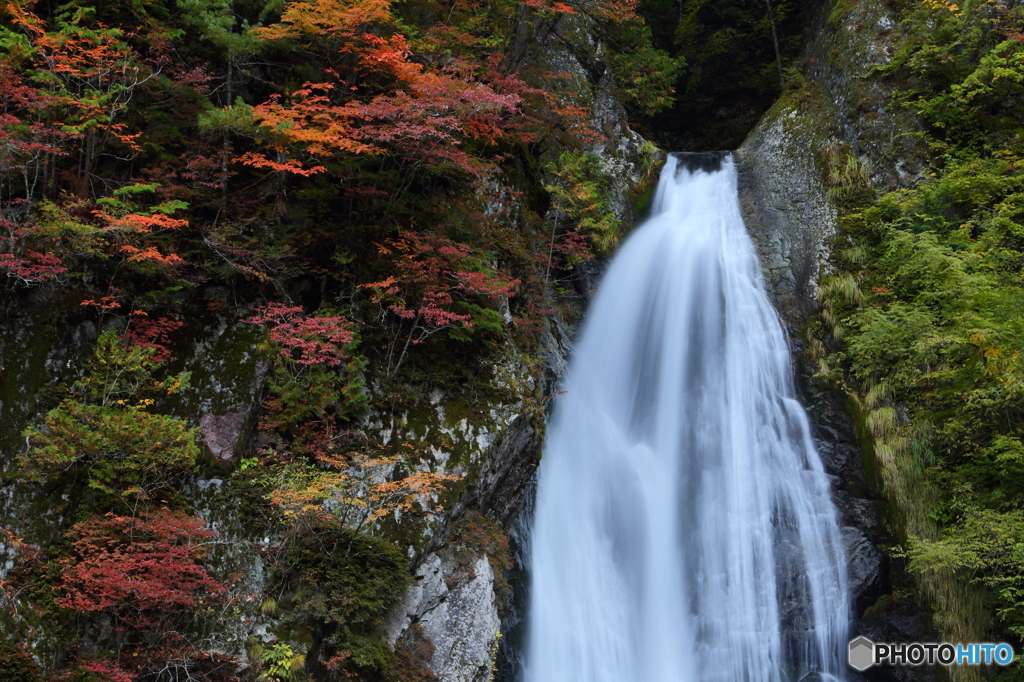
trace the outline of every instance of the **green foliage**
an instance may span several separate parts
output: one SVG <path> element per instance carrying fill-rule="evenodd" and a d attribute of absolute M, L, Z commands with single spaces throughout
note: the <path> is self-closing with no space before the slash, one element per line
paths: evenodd
<path fill-rule="evenodd" d="M 90 371 L 76 387 L 78 398 L 66 400 L 48 413 L 42 429 L 31 428 L 24 432 L 31 448 L 19 458 L 21 475 L 30 480 L 39 480 L 65 474 L 84 475 L 89 487 L 98 492 L 101 500 L 118 500 L 134 510 L 142 502 L 173 493 L 180 484 L 180 476 L 194 469 L 198 456 L 197 431 L 181 419 L 147 412 L 158 396 L 176 393 L 187 383 L 188 375 L 184 373 L 159 380 L 153 376 L 159 365 L 152 358 L 155 349 L 124 344 L 112 329 L 100 335 Z"/>
<path fill-rule="evenodd" d="M 194 32 L 196 36 L 208 41 L 227 52 L 229 58 L 241 53 L 251 53 L 256 51 L 260 41 L 249 31 L 252 27 L 247 19 L 239 17 L 235 10 L 233 0 L 178 0 L 178 10 L 185 21 L 186 31 Z M 282 9 L 285 3 L 281 0 L 270 0 L 261 11 L 260 18 Z"/>
<path fill-rule="evenodd" d="M 397 548 L 385 540 L 335 527 L 302 539 L 290 548 L 285 560 L 294 581 L 293 612 L 285 619 L 296 627 L 311 629 L 316 632 L 322 659 L 327 661 L 326 668 L 347 676 L 358 675 L 362 679 L 382 679 L 387 677 L 394 665 L 393 652 L 376 636 L 388 609 L 398 601 L 411 579 L 406 568 L 406 559 Z"/>
<path fill-rule="evenodd" d="M 296 654 L 290 645 L 278 642 L 270 646 L 256 645 L 250 649 L 250 656 L 259 665 L 261 672 L 257 679 L 261 682 L 288 682 L 297 678 L 305 666 L 305 657 L 302 653 Z"/>
<path fill-rule="evenodd" d="M 871 167 L 869 160 L 858 158 L 849 148 L 837 142 L 835 142 L 820 152 L 828 195 L 833 201 L 842 206 L 856 206 L 873 197 L 869 188 Z"/>
<path fill-rule="evenodd" d="M 1024 407 L 1024 369 L 1019 341 L 1024 335 L 1021 305 L 1024 300 L 1024 180 L 1019 171 L 1022 159 L 1021 96 L 1024 92 L 1024 50 L 1020 41 L 1024 20 L 1021 8 L 982 0 L 957 4 L 935 0 L 905 6 L 902 45 L 893 62 L 876 70 L 898 84 L 894 105 L 918 114 L 927 126 L 916 138 L 931 155 L 934 168 L 927 179 L 912 190 L 873 199 L 848 150 L 834 147 L 823 153 L 824 174 L 832 195 L 846 214 L 841 218 L 849 240 L 839 259 L 862 296 L 844 296 L 836 278 L 823 287 L 823 312 L 840 351 L 820 360 L 822 374 L 843 381 L 859 403 L 889 495 L 900 502 L 911 566 L 934 601 L 946 635 L 981 625 L 982 618 L 963 582 L 971 583 L 998 618 L 997 638 L 1024 638 L 1024 566 L 1020 551 L 1024 537 L 1024 487 L 1020 484 Z"/>
<path fill-rule="evenodd" d="M 65 259 L 69 257 L 88 258 L 105 258 L 104 249 L 103 230 L 73 216 L 63 207 L 49 200 L 42 200 L 35 206 L 36 218 L 35 224 L 39 229 L 39 233 L 49 241 L 54 251 Z"/>
<path fill-rule="evenodd" d="M 267 407 L 275 414 L 274 420 L 280 426 L 291 426 L 312 418 L 322 418 L 329 413 L 332 418 L 344 421 L 359 415 L 365 411 L 367 399 L 361 370 L 366 361 L 356 358 L 340 371 L 319 365 L 300 367 L 278 364 L 268 379 L 268 386 L 273 396 Z"/>
<path fill-rule="evenodd" d="M 324 309 L 319 316 L 304 317 L 301 307 L 290 307 L 279 304 L 270 304 L 259 309 L 258 314 L 249 319 L 250 324 L 269 324 L 268 350 L 276 351 L 274 369 L 267 381 L 272 396 L 266 403 L 266 424 L 289 429 L 309 420 L 328 422 L 347 421 L 363 413 L 368 402 L 362 372 L 366 360 L 354 352 L 359 342 L 352 323 L 344 317 L 327 315 Z"/>
<path fill-rule="evenodd" d="M 911 5 L 905 14 L 903 24 L 908 36 L 893 62 L 880 69 L 883 73 L 899 75 L 907 85 L 900 94 L 898 102 L 919 114 L 931 128 L 922 139 L 931 149 L 936 162 L 941 165 L 952 159 L 966 159 L 1024 141 L 1024 131 L 1020 124 L 1022 110 L 1019 95 L 1024 87 L 1024 44 L 1020 40 L 1024 19 L 1024 9 L 1018 5 L 1005 6 L 993 0 L 968 0 L 960 4 L 935 0 Z"/>
<path fill-rule="evenodd" d="M 1019 341 L 1024 335 L 1024 281 L 1022 277 L 1024 200 L 1019 156 L 1008 151 L 995 158 L 945 157 L 946 168 L 918 187 L 849 209 L 843 220 L 851 243 L 844 253 L 846 272 L 823 283 L 823 312 L 842 348 L 823 360 L 823 372 L 846 383 L 847 390 L 864 397 L 861 401 L 887 486 L 913 518 L 907 520 L 910 568 L 928 575 L 958 575 L 985 589 L 1007 635 L 1018 638 L 1024 635 L 1024 558 L 1020 551 L 1024 537 L 1024 368 Z"/>
<path fill-rule="evenodd" d="M 222 133 L 226 132 L 241 133 L 251 136 L 255 136 L 256 128 L 253 107 L 245 103 L 241 98 L 237 98 L 232 106 L 210 109 L 201 113 L 197 121 L 200 130 Z"/>
<path fill-rule="evenodd" d="M 912 564 L 917 571 L 951 569 L 961 574 L 974 575 L 973 580 L 991 589 L 995 600 L 995 611 L 998 618 L 1007 625 L 1007 631 L 1017 638 L 1024 638 L 1024 511 L 1017 509 L 1001 513 L 990 509 L 963 509 L 963 514 L 941 540 L 926 542 L 915 538 L 911 540 L 909 551 Z"/>
<path fill-rule="evenodd" d="M 782 91 L 779 71 L 798 57 L 803 47 L 806 4 L 782 0 L 645 0 L 638 7 L 652 33 L 652 45 L 670 55 L 681 65 L 675 84 L 676 101 L 673 107 L 645 120 L 644 125 L 658 130 L 670 144 L 670 148 L 696 151 L 736 148 Z"/>
<path fill-rule="evenodd" d="M 3 672 L 4 682 L 40 682 L 41 678 L 39 674 L 38 666 L 34 662 L 30 653 L 20 646 L 15 646 L 6 641 L 0 641 L 0 668 Z"/>
<path fill-rule="evenodd" d="M 137 195 L 148 195 L 156 192 L 161 186 L 157 183 L 136 183 L 115 189 L 112 197 L 102 197 L 96 200 L 97 204 L 105 207 L 107 212 L 116 217 L 122 217 L 130 213 L 136 213 L 149 218 L 155 213 L 170 215 L 177 211 L 187 209 L 189 203 L 179 200 L 166 201 L 146 209 L 128 198 Z"/>
<path fill-rule="evenodd" d="M 26 434 L 33 447 L 22 462 L 33 478 L 43 475 L 51 476 L 75 469 L 86 471 L 89 486 L 106 494 L 129 498 L 149 499 L 175 489 L 175 475 L 193 470 L 198 453 L 195 430 L 190 428 L 183 419 L 143 412 L 67 401 L 47 414 L 44 431 L 29 430 Z"/>
<path fill-rule="evenodd" d="M 617 245 L 619 237 L 618 231 L 620 222 L 613 213 L 610 195 L 610 176 L 604 168 L 600 158 L 593 153 L 575 152 L 563 152 L 556 161 L 547 165 L 546 170 L 559 180 L 546 187 L 552 195 L 554 206 L 564 212 L 572 223 L 571 228 L 588 236 L 596 253 L 608 253 Z"/>
<path fill-rule="evenodd" d="M 608 60 L 625 105 L 640 115 L 650 116 L 670 108 L 675 104 L 675 86 L 687 63 L 682 55 L 675 56 L 653 46 L 651 29 L 646 22 L 638 18 L 614 25 L 608 38 L 610 46 Z"/>
<path fill-rule="evenodd" d="M 183 372 L 160 379 L 155 376 L 162 365 L 154 359 L 156 349 L 142 345 L 129 344 L 122 340 L 114 330 L 108 330 L 100 334 L 95 352 L 87 374 L 76 386 L 84 403 L 134 410 L 140 410 L 152 406 L 157 398 L 174 394 L 187 386 L 190 379 L 190 372 Z"/>
<path fill-rule="evenodd" d="M 681 4 L 677 13 L 678 23 L 675 28 L 674 41 L 682 47 L 684 56 L 688 56 L 692 66 L 704 66 L 713 64 L 715 60 L 728 56 L 736 50 L 738 42 L 744 39 L 760 38 L 764 43 L 760 46 L 767 60 L 775 60 L 770 45 L 771 21 L 782 23 L 795 8 L 787 2 L 772 2 L 772 18 L 769 19 L 767 3 L 747 0 L 731 0 L 723 2 L 713 2 L 709 0 L 690 0 Z M 698 69 L 690 73 L 692 79 L 701 77 Z"/>

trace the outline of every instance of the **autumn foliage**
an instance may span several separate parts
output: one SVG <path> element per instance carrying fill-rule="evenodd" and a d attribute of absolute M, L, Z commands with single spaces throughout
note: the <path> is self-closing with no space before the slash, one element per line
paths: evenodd
<path fill-rule="evenodd" d="M 270 303 L 260 308 L 247 322 L 268 326 L 268 338 L 277 351 L 278 363 L 269 386 L 272 394 L 265 402 L 261 429 L 268 446 L 260 453 L 269 481 L 268 499 L 296 529 L 338 525 L 358 529 L 391 514 L 411 511 L 417 503 L 420 511 L 428 511 L 444 485 L 460 477 L 423 471 L 400 472 L 416 452 L 386 454 L 374 446 L 363 433 L 344 428 L 349 419 L 363 408 L 366 398 L 361 376 L 362 360 L 353 353 L 355 337 L 350 321 L 340 316 L 314 317 L 304 315 L 301 307 Z"/>
<path fill-rule="evenodd" d="M 75 525 L 68 534 L 74 556 L 68 559 L 62 575 L 65 593 L 56 600 L 59 606 L 82 612 L 104 611 L 115 614 L 118 620 L 132 627 L 152 627 L 165 617 L 167 611 L 196 606 L 201 600 L 222 598 L 227 588 L 213 578 L 198 562 L 205 554 L 203 547 L 216 533 L 205 528 L 205 523 L 182 512 L 162 509 L 132 517 L 111 515 L 89 519 Z"/>
<path fill-rule="evenodd" d="M 270 303 L 260 308 L 245 322 L 268 326 L 268 338 L 274 352 L 275 362 L 269 383 L 271 395 L 265 403 L 264 426 L 283 429 L 291 434 L 303 434 L 299 440 L 312 442 L 319 438 L 315 433 L 332 428 L 336 421 L 348 419 L 364 410 L 366 400 L 362 375 L 363 359 L 354 353 L 356 339 L 354 324 L 343 316 L 306 316 L 301 307 Z"/>
<path fill-rule="evenodd" d="M 393 680 L 398 668 L 377 635 L 384 612 L 406 586 L 408 557 L 388 538 L 420 534 L 461 486 L 461 473 L 446 473 L 430 447 L 398 437 L 386 442 L 364 422 L 393 419 L 427 386 L 422 372 L 449 373 L 444 354 L 483 355 L 513 338 L 532 344 L 550 304 L 549 266 L 568 268 L 589 255 L 585 242 L 596 230 L 581 218 L 552 235 L 542 228 L 553 192 L 544 186 L 545 161 L 604 139 L 571 78 L 528 63 L 523 46 L 542 34 L 554 42 L 569 22 L 590 21 L 597 32 L 633 16 L 631 2 L 428 0 L 143 1 L 126 3 L 0 1 L 0 294 L 17 330 L 69 324 L 65 352 L 45 355 L 46 381 L 17 427 L 19 452 L 7 475 L 57 501 L 61 543 L 45 548 L 3 587 L 5 595 L 21 594 L 76 642 L 55 653 L 46 673 L 95 681 L 283 679 L 302 668 L 316 679 Z M 269 593 L 247 596 L 218 571 L 220 537 L 199 516 L 196 490 L 216 476 L 240 499 L 254 500 L 268 540 L 259 550 Z M 291 604 L 296 632 L 310 642 L 308 659 L 285 641 L 250 650 L 248 670 L 225 653 L 210 624 L 223 617 L 282 621 L 270 605 L 276 597 Z M 204 447 L 210 417 L 240 416 L 235 459 L 216 461 Z M 338 593 L 318 594 L 312 575 L 338 587 Z"/>
<path fill-rule="evenodd" d="M 13 281 L 23 286 L 35 286 L 68 273 L 67 261 L 97 255 L 167 268 L 182 264 L 182 258 L 149 238 L 149 234 L 186 227 L 189 221 L 170 214 L 187 206 L 185 202 L 166 203 L 153 209 L 144 204 L 121 200 L 127 195 L 156 190 L 157 184 L 117 183 L 110 197 L 102 197 L 102 183 L 97 184 L 97 173 L 105 158 L 113 156 L 131 160 L 143 151 L 138 141 L 142 133 L 123 120 L 132 101 L 158 72 L 128 44 L 135 36 L 124 30 L 90 23 L 88 10 L 61 15 L 53 29 L 21 3 L 7 3 L 0 11 L 0 18 L 5 14 L 12 28 L 0 30 L 0 40 L 7 49 L 0 57 L 0 171 L 6 177 L 0 188 L 0 266 Z M 70 192 L 80 201 L 99 199 L 91 211 L 81 210 L 73 229 L 79 239 L 68 239 L 69 221 L 53 221 L 54 209 L 38 210 L 57 195 L 60 187 L 64 203 L 71 205 Z M 73 173 L 61 166 L 65 158 L 77 162 Z"/>
<path fill-rule="evenodd" d="M 312 462 L 298 461 L 284 468 L 269 499 L 296 528 L 315 528 L 338 526 L 360 530 L 389 517 L 399 518 L 406 513 L 431 515 L 439 496 L 450 484 L 461 480 L 460 476 L 422 471 L 413 471 L 407 474 L 399 473 L 415 453 L 410 445 L 404 454 L 391 455 L 365 448 L 350 450 L 322 448 Z"/>
<path fill-rule="evenodd" d="M 87 615 L 104 618 L 113 627 L 110 639 L 104 643 L 116 653 L 113 659 L 85 659 L 78 668 L 101 675 L 106 680 L 133 682 L 168 670 L 195 680 L 232 680 L 235 661 L 209 653 L 201 644 L 203 634 L 198 627 L 197 612 L 222 605 L 228 598 L 228 586 L 214 578 L 200 562 L 208 553 L 206 547 L 216 535 L 202 521 L 183 512 L 162 508 L 131 517 L 109 514 L 76 523 L 67 534 L 73 552 L 64 562 L 56 605 Z"/>
<path fill-rule="evenodd" d="M 324 81 L 308 82 L 285 97 L 277 95 L 254 108 L 254 119 L 261 130 L 260 137 L 275 154 L 256 151 L 242 155 L 239 160 L 252 166 L 305 175 L 323 172 L 349 155 L 393 154 L 478 175 L 487 165 L 484 160 L 464 149 L 464 143 L 471 140 L 494 144 L 517 127 L 525 85 L 513 78 L 503 77 L 488 66 L 453 60 L 440 69 L 427 69 L 415 60 L 407 38 L 399 32 L 389 1 L 369 0 L 341 3 L 331 0 L 314 0 L 289 3 L 278 24 L 256 30 L 256 34 L 269 41 L 325 44 L 329 62 L 323 66 Z"/>
<path fill-rule="evenodd" d="M 269 326 L 268 339 L 277 345 L 282 358 L 298 365 L 312 365 L 323 364 L 335 368 L 350 359 L 350 349 L 355 339 L 354 325 L 343 316 L 317 317 L 306 317 L 301 306 L 289 306 L 278 303 L 267 303 L 246 321 L 253 324 L 265 324 Z"/>
<path fill-rule="evenodd" d="M 419 344 L 436 332 L 445 330 L 455 339 L 465 339 L 475 330 L 493 330 L 501 328 L 502 321 L 494 305 L 515 295 L 515 288 L 519 280 L 510 278 L 489 264 L 484 253 L 440 236 L 403 231 L 399 237 L 389 240 L 378 248 L 380 254 L 393 258 L 395 273 L 381 281 L 358 285 L 371 292 L 371 301 L 379 306 L 382 322 L 391 316 L 402 333 L 394 335 L 388 354 L 389 371 L 396 372 L 411 344 Z"/>

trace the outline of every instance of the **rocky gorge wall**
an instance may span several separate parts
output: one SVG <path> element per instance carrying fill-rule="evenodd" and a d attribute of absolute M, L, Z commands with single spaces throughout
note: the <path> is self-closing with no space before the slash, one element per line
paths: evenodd
<path fill-rule="evenodd" d="M 759 252 L 767 287 L 788 331 L 799 385 L 810 415 L 817 446 L 832 482 L 848 556 L 848 567 L 855 604 L 852 635 L 863 634 L 875 641 L 953 641 L 978 627 L 969 617 L 955 622 L 933 618 L 937 592 L 906 573 L 904 561 L 888 552 L 903 536 L 901 500 L 888 498 L 873 453 L 871 436 L 859 422 L 858 397 L 844 393 L 816 375 L 825 344 L 819 299 L 821 280 L 829 274 L 834 250 L 843 248 L 839 219 L 842 211 L 840 199 L 851 175 L 877 195 L 912 185 L 922 179 L 927 159 L 915 136 L 921 124 L 905 110 L 890 105 L 896 85 L 873 69 L 889 64 L 900 45 L 899 16 L 887 3 L 837 2 L 823 4 L 817 12 L 801 65 L 803 75 L 761 120 L 739 149 L 741 205 L 746 223 Z M 945 671 L 925 667 L 870 669 L 867 680 L 941 680 Z M 948 672 L 953 679 L 974 679 L 975 670 L 959 669 Z M 945 598 L 955 600 L 965 588 L 948 584 Z"/>
<path fill-rule="evenodd" d="M 916 595 L 903 596 L 914 587 L 900 564 L 891 560 L 883 549 L 896 542 L 888 505 L 866 458 L 862 439 L 843 397 L 817 380 L 807 355 L 808 330 L 818 315 L 817 290 L 837 234 L 838 211 L 829 195 L 830 180 L 824 157 L 838 149 L 851 153 L 871 169 L 871 183 L 882 192 L 913 182 L 924 167 L 922 157 L 906 134 L 916 125 L 914 119 L 884 110 L 892 88 L 880 79 L 861 78 L 872 66 L 884 63 L 892 55 L 896 14 L 883 4 L 865 4 L 818 7 L 803 60 L 806 81 L 798 90 L 787 92 L 761 120 L 738 151 L 741 205 L 746 223 L 760 255 L 769 293 L 789 333 L 799 385 L 812 420 L 816 442 L 830 477 L 840 515 L 857 620 L 853 629 L 878 641 L 928 640 L 937 636 L 928 609 Z M 626 196 L 639 180 L 636 161 L 638 141 L 625 125 L 625 117 L 612 95 L 611 83 L 598 78 L 595 106 L 601 126 L 613 142 L 598 150 L 617 182 L 615 204 L 626 226 L 632 224 Z M 525 577 L 520 572 L 503 610 L 497 663 L 500 680 L 518 680 L 518 636 L 525 593 Z M 403 624 L 415 623 L 436 592 L 430 591 L 446 570 L 443 549 L 421 563 L 420 583 L 403 609 Z M 570 350 L 572 328 L 555 319 L 548 337 L 546 391 L 552 391 Z M 587 63 L 595 57 L 594 45 L 575 52 L 552 40 L 549 56 L 583 83 L 594 82 Z M 513 553 L 521 564 L 527 558 L 529 508 L 521 514 L 501 517 L 511 532 Z M 584 262 L 575 272 L 578 290 L 587 295 L 597 286 L 603 267 L 600 260 Z M 540 437 L 522 449 L 507 447 L 486 465 L 516 469 L 524 452 L 539 453 Z M 869 678 L 884 680 L 931 680 L 934 674 L 926 670 L 889 669 Z M 480 619 L 481 612 L 468 608 L 456 620 L 467 624 Z M 478 636 L 476 659 L 497 640 Z M 458 593 L 452 597 L 455 604 L 490 604 Z M 526 486 L 514 496 L 516 509 L 532 491 Z M 478 677 L 446 677 L 442 679 L 485 679 L 481 665 Z M 577 40 L 586 33 L 572 31 Z M 494 622 L 487 614 L 487 628 Z"/>
<path fill-rule="evenodd" d="M 740 168 L 740 199 L 745 221 L 758 250 L 769 295 L 780 314 L 790 340 L 798 386 L 810 416 L 817 446 L 832 482 L 847 552 L 855 618 L 850 635 L 864 634 L 875 641 L 978 641 L 981 615 L 967 607 L 957 610 L 966 597 L 966 588 L 955 581 L 936 586 L 906 572 L 905 559 L 893 550 L 906 534 L 904 500 L 889 498 L 856 395 L 847 395 L 817 375 L 817 361 L 825 344 L 819 300 L 821 281 L 830 274 L 832 254 L 843 246 L 840 225 L 843 193 L 854 180 L 876 195 L 916 185 L 923 179 L 928 160 L 917 135 L 922 123 L 906 110 L 891 104 L 898 85 L 875 69 L 890 64 L 902 41 L 897 10 L 885 2 L 820 2 L 808 30 L 807 46 L 785 93 L 763 117 L 736 153 Z M 853 679 L 902 680 L 977 679 L 976 669 L 877 668 Z M 601 263 L 590 262 L 575 273 L 581 291 L 592 291 L 600 277 Z M 515 679 L 515 645 L 502 644 L 502 680 Z M 518 615 L 506 615 L 504 632 L 514 632 Z M 518 543 L 528 544 L 521 522 Z"/>

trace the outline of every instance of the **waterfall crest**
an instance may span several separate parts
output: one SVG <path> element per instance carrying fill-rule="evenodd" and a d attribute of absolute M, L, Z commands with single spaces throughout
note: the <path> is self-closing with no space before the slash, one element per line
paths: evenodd
<path fill-rule="evenodd" d="M 844 679 L 848 605 L 845 560 L 826 475 L 812 441 L 806 414 L 794 397 L 788 347 L 777 315 L 766 296 L 757 258 L 740 216 L 734 163 L 728 155 L 672 155 L 663 169 L 650 218 L 629 238 L 611 264 L 590 309 L 555 408 L 540 469 L 531 547 L 531 587 L 525 680 L 533 682 L 795 682 L 815 672 L 823 678 Z"/>

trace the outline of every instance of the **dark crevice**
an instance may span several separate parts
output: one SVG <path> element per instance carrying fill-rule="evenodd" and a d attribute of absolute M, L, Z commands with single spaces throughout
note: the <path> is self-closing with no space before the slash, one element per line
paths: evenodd
<path fill-rule="evenodd" d="M 637 117 L 633 124 L 665 149 L 684 151 L 716 149 L 736 149 L 784 90 L 782 72 L 786 72 L 801 53 L 807 41 L 810 20 L 820 0 L 681 0 L 643 0 L 639 11 L 651 28 L 654 47 L 685 58 L 686 64 L 676 84 L 675 106 L 652 116 Z"/>

